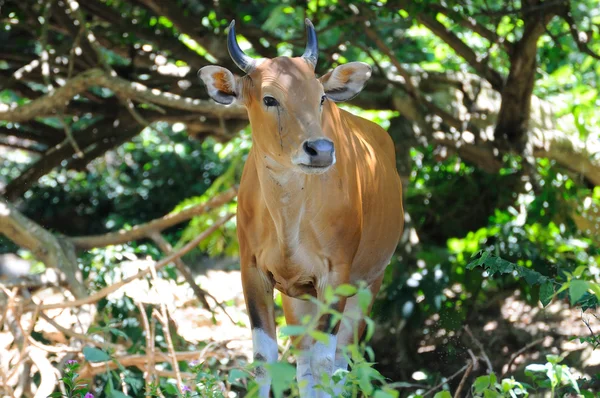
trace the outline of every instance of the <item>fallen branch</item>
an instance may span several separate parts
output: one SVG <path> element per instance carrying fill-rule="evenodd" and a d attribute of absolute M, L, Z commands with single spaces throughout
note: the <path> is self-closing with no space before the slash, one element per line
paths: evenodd
<path fill-rule="evenodd" d="M 471 360 L 468 363 L 452 375 L 446 379 L 423 394 L 423 397 L 426 397 L 432 394 L 449 382 L 454 379 L 467 370 L 471 365 L 472 368 L 473 364 Z"/>
<path fill-rule="evenodd" d="M 471 361 L 468 365 L 468 366 L 453 396 L 453 398 L 460 398 L 460 394 L 465 385 L 468 378 L 475 364 Z"/>
<path fill-rule="evenodd" d="M 464 325 L 464 329 L 473 341 L 476 344 L 480 351 L 482 356 L 486 363 L 488 368 L 488 374 L 494 373 L 493 367 L 491 362 L 485 351 L 485 350 L 481 342 L 477 339 L 475 337 L 471 331 L 468 325 Z"/>
<path fill-rule="evenodd" d="M 88 363 L 80 369 L 80 374 L 82 378 L 90 378 L 95 375 L 103 373 L 107 371 L 107 369 L 115 369 L 118 367 L 117 363 L 124 367 L 136 366 L 143 370 L 149 360 L 148 355 L 138 354 L 134 355 L 117 356 L 109 361 L 104 362 Z M 197 360 L 201 358 L 201 351 L 192 351 L 188 352 L 174 352 L 174 358 L 178 361 L 186 361 Z M 171 358 L 169 354 L 161 352 L 157 352 L 155 355 L 155 362 L 170 362 Z"/>
<path fill-rule="evenodd" d="M 172 213 L 146 223 L 135 226 L 129 230 L 122 230 L 101 235 L 97 235 L 77 237 L 70 238 L 71 242 L 79 249 L 89 249 L 93 248 L 119 244 L 145 238 L 150 234 L 154 232 L 158 232 L 188 220 L 198 215 L 205 213 L 230 201 L 237 195 L 237 187 L 233 187 L 204 203 L 196 205 L 176 213 Z"/>
<path fill-rule="evenodd" d="M 510 371 L 512 365 L 517 358 L 522 354 L 528 350 L 539 344 L 544 341 L 545 337 L 543 337 L 529 343 L 517 351 L 512 355 L 505 368 L 501 375 L 500 379 L 504 378 Z"/>
<path fill-rule="evenodd" d="M 87 304 L 93 303 L 116 291 L 127 284 L 144 276 L 150 272 L 149 267 L 130 277 L 124 279 L 102 289 L 96 293 L 83 299 L 68 301 L 61 303 L 49 304 L 40 306 L 41 311 L 52 309 L 78 307 Z M 182 256 L 197 246 L 203 240 L 209 236 L 226 222 L 234 216 L 233 213 L 223 217 L 205 231 L 189 242 L 179 250 L 152 265 L 156 270 L 160 269 L 173 261 L 173 260 Z M 34 306 L 29 305 L 24 308 L 30 311 L 34 309 Z"/>

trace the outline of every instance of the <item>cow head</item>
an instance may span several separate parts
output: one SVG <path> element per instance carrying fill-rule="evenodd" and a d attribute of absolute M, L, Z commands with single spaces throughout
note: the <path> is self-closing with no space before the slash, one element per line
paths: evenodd
<path fill-rule="evenodd" d="M 238 45 L 235 33 L 235 21 L 231 22 L 228 35 L 228 50 L 233 61 L 246 75 L 239 78 L 226 68 L 215 66 L 207 66 L 200 69 L 199 75 L 205 84 L 209 94 L 216 102 L 227 105 L 237 101 L 247 108 L 252 129 L 254 147 L 272 164 L 310 174 L 322 173 L 328 170 L 335 162 L 335 149 L 334 138 L 327 135 L 322 126 L 322 114 L 327 111 L 330 105 L 328 101 L 343 101 L 351 99 L 361 91 L 371 74 L 371 66 L 360 62 L 353 62 L 339 66 L 332 71 L 317 79 L 314 71 L 318 56 L 318 47 L 315 29 L 310 21 L 306 18 L 307 40 L 306 48 L 303 56 L 293 58 L 283 57 L 256 60 L 245 54 Z"/>

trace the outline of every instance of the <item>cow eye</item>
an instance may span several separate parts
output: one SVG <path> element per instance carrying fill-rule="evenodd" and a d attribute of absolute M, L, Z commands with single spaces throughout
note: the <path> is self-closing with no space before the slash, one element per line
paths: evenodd
<path fill-rule="evenodd" d="M 321 98 L 321 100 L 320 105 L 322 106 L 326 98 L 326 97 L 324 94 Z"/>
<path fill-rule="evenodd" d="M 263 99 L 264 104 L 268 107 L 272 107 L 279 106 L 279 102 L 274 98 L 270 96 L 265 96 Z"/>

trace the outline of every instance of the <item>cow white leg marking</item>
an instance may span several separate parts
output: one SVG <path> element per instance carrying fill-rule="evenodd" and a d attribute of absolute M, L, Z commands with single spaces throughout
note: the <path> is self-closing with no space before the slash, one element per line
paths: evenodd
<path fill-rule="evenodd" d="M 310 364 L 316 385 L 321 383 L 322 374 L 327 374 L 330 380 L 333 373 L 334 367 L 336 349 L 337 339 L 336 335 L 328 335 L 328 343 L 316 342 L 311 349 Z M 324 391 L 318 389 L 315 396 L 318 398 L 328 398 L 331 396 Z"/>
<path fill-rule="evenodd" d="M 252 335 L 254 360 L 269 363 L 273 363 L 277 361 L 278 351 L 277 342 L 264 331 L 258 328 L 254 328 L 252 331 Z M 264 398 L 268 398 L 270 389 L 271 377 L 263 366 L 260 366 L 255 369 L 256 376 L 256 380 L 259 385 L 259 397 Z"/>
<path fill-rule="evenodd" d="M 299 387 L 300 397 L 305 398 L 314 397 L 314 385 L 315 383 L 312 371 L 310 359 L 311 354 L 311 350 L 301 350 L 297 356 L 297 380 Z"/>

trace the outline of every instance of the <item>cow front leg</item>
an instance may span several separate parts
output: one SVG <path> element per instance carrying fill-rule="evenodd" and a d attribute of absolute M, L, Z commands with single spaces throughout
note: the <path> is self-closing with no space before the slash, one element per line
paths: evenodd
<path fill-rule="evenodd" d="M 358 344 L 355 338 L 361 339 L 365 329 L 366 323 L 363 318 L 369 315 L 376 296 L 380 289 L 383 279 L 383 275 L 367 287 L 372 293 L 372 298 L 365 314 L 359 304 L 357 295 L 348 298 L 344 309 L 343 314 L 345 321 L 341 323 L 337 336 L 337 345 L 334 366 L 334 372 L 339 369 L 348 370 L 348 362 L 344 353 L 345 348 L 352 344 Z M 345 382 L 345 378 L 335 387 L 334 392 L 336 397 L 341 396 Z M 355 335 L 355 330 L 358 333 Z"/>
<path fill-rule="evenodd" d="M 314 398 L 329 397 L 329 395 L 323 391 L 314 387 L 321 382 L 321 378 L 324 373 L 331 376 L 334 369 L 334 363 L 336 347 L 336 336 L 333 331 L 330 317 L 325 316 L 319 319 L 319 324 L 317 328 L 328 336 L 327 342 L 316 341 L 308 335 L 299 336 L 292 338 L 292 343 L 297 352 L 296 357 L 296 372 L 300 395 L 301 398 Z M 313 318 L 318 315 L 317 306 L 313 303 L 309 301 L 292 298 L 282 294 L 282 302 L 287 325 L 300 325 L 304 316 L 309 316 Z"/>
<path fill-rule="evenodd" d="M 316 341 L 311 348 L 311 368 L 316 384 L 320 384 L 324 377 L 322 376 L 327 375 L 326 380 L 331 380 L 335 369 L 336 359 L 336 350 L 338 339 L 338 333 L 340 326 L 339 320 L 335 321 L 331 314 L 325 314 L 320 318 L 319 323 L 318 330 L 328 335 L 326 341 Z M 343 312 L 345 307 L 346 301 L 346 297 L 340 297 L 338 302 L 332 304 L 332 309 L 339 312 Z M 329 398 L 332 396 L 325 391 L 318 389 L 315 395 L 316 398 Z"/>
<path fill-rule="evenodd" d="M 301 398 L 310 398 L 314 397 L 314 390 L 315 380 L 313 376 L 311 365 L 311 359 L 313 340 L 310 336 L 303 336 L 299 337 L 293 337 L 291 340 L 296 352 L 296 372 L 300 395 Z M 309 301 L 293 298 L 286 295 L 282 295 L 282 303 L 287 325 L 300 325 L 303 318 L 306 316 L 312 317 L 316 315 L 317 308 L 315 304 Z"/>
<path fill-rule="evenodd" d="M 278 351 L 275 326 L 273 292 L 273 285 L 271 281 L 262 271 L 252 264 L 246 265 L 242 264 L 241 270 L 242 276 L 242 283 L 247 310 L 249 315 L 252 333 L 254 361 L 266 363 L 273 363 L 277 361 Z M 264 398 L 268 398 L 270 389 L 271 378 L 265 367 L 261 365 L 255 368 L 256 380 L 259 386 L 259 397 Z"/>

